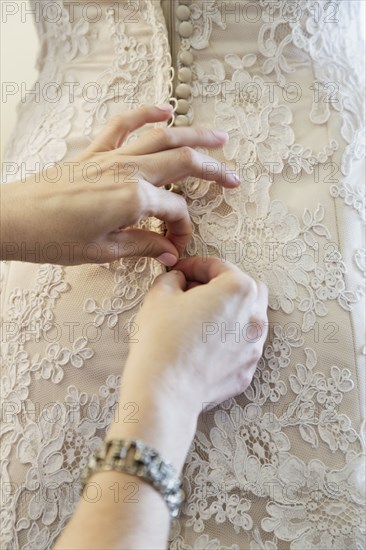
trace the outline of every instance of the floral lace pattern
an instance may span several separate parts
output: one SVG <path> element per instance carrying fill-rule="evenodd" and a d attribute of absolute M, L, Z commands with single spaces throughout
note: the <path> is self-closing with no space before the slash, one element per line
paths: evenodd
<path fill-rule="evenodd" d="M 28 169 L 70 159 L 86 146 L 110 116 L 144 103 L 160 103 L 172 96 L 172 67 L 179 69 L 181 49 L 193 51 L 192 82 L 193 124 L 225 128 L 231 137 L 222 151 L 204 151 L 235 170 L 243 181 L 239 189 L 227 190 L 195 177 L 181 183 L 195 229 L 187 254 L 218 255 L 269 285 L 269 330 L 264 352 L 250 387 L 241 395 L 202 411 L 183 472 L 186 497 L 180 516 L 172 522 L 170 540 L 171 550 L 283 550 L 364 548 L 365 525 L 362 480 L 365 452 L 363 366 L 366 354 L 362 336 L 366 259 L 363 232 L 365 199 L 363 189 L 365 159 L 363 49 L 356 27 L 360 2 L 345 0 L 258 0 L 254 14 L 253 3 L 212 0 L 190 0 L 191 37 L 175 39 L 176 59 L 172 59 L 167 23 L 159 0 L 141 0 L 137 3 L 101 2 L 88 7 L 52 0 L 52 14 L 35 17 L 41 45 L 38 60 L 40 90 L 52 81 L 62 90 L 57 102 L 29 95 L 19 109 L 18 124 L 6 147 L 5 160 L 19 165 L 7 181 L 19 179 L 22 164 Z M 144 258 L 91 266 L 67 267 L 6 262 L 2 264 L 2 357 L 0 387 L 3 404 L 0 428 L 1 470 L 1 547 L 5 549 L 50 549 L 72 514 L 80 497 L 80 471 L 112 422 L 129 342 L 134 336 L 134 318 L 151 283 L 162 270 L 153 260 Z M 160 222 L 151 219 L 148 226 L 163 232 Z M 95 97 L 86 93 L 91 82 L 97 91 Z M 180 2 L 172 0 L 173 15 Z"/>

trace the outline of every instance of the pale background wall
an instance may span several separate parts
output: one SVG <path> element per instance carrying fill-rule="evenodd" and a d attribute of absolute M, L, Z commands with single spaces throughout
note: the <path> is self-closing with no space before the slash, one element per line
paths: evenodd
<path fill-rule="evenodd" d="M 20 83 L 24 82 L 29 90 L 37 77 L 37 72 L 35 69 L 35 65 L 38 47 L 38 39 L 35 28 L 30 15 L 25 18 L 25 22 L 22 22 L 20 13 L 7 18 L 7 23 L 4 22 L 4 5 L 3 0 L 0 0 L 1 5 L 1 75 L 2 87 L 1 110 L 1 155 L 7 137 L 14 125 L 16 120 L 16 105 L 21 99 L 20 91 L 15 95 L 5 97 L 3 93 L 4 89 L 4 83 L 9 82 L 13 82 L 18 84 L 20 89 Z"/>
<path fill-rule="evenodd" d="M 21 22 L 20 9 L 19 14 L 8 17 L 7 23 L 3 23 L 4 17 L 1 18 L 1 78 L 2 82 L 16 82 L 20 88 L 20 83 L 24 82 L 28 90 L 35 81 L 37 73 L 34 67 L 38 48 L 38 38 L 30 15 L 27 16 L 25 22 Z M 1 154 L 3 151 L 4 144 L 15 123 L 16 117 L 16 105 L 20 99 L 20 90 L 19 93 L 6 98 L 6 102 L 1 101 Z M 365 8 L 366 4 L 365 0 L 360 0 L 363 5 L 364 15 L 360 23 L 365 35 Z M 1 4 L 5 0 L 0 0 Z M 23 2 L 26 0 L 17 0 Z"/>

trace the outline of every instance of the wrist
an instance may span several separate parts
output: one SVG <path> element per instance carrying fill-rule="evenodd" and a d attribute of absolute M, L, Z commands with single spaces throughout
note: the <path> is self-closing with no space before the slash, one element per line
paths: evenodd
<path fill-rule="evenodd" d="M 173 399 L 162 390 L 152 386 L 145 382 L 137 384 L 127 379 L 125 384 L 122 380 L 121 396 L 114 419 L 106 435 L 106 439 L 120 438 L 141 439 L 147 445 L 157 450 L 166 460 L 171 462 L 179 473 L 182 469 L 185 459 L 196 430 L 197 420 L 199 411 L 195 412 L 189 407 Z"/>
<path fill-rule="evenodd" d="M 17 231 L 17 199 L 14 200 L 14 196 L 17 192 L 17 184 L 5 184 L 1 186 L 1 254 L 1 260 L 18 259 L 17 257 L 13 257 L 18 249 L 17 244 L 18 240 Z"/>
<path fill-rule="evenodd" d="M 29 198 L 31 194 L 29 190 L 30 183 L 16 182 L 12 183 L 1 185 L 1 259 L 9 261 L 22 261 L 22 248 L 25 242 L 27 246 L 34 243 L 33 228 L 33 224 L 29 214 L 36 211 L 33 205 L 29 203 Z M 25 191 L 24 185 L 28 186 Z"/>

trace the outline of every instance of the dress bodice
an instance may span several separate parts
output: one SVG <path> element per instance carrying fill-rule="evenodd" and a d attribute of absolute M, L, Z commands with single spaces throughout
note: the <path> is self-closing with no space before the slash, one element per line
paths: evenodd
<path fill-rule="evenodd" d="M 224 190 L 210 182 L 188 177 L 181 185 L 194 227 L 187 255 L 220 255 L 269 286 L 269 335 L 253 381 L 245 393 L 203 413 L 184 468 L 184 487 L 187 497 L 179 518 L 172 523 L 170 550 L 286 550 L 363 548 L 364 516 L 363 504 L 365 371 L 364 322 L 364 278 L 366 273 L 364 172 L 365 166 L 364 42 L 359 28 L 361 4 L 358 0 L 151 0 L 80 2 L 31 1 L 40 40 L 39 79 L 19 107 L 17 125 L 7 144 L 4 161 L 10 165 L 8 181 L 18 180 L 23 171 L 71 160 L 89 144 L 110 117 L 144 103 L 172 101 L 176 109 L 171 124 L 225 128 L 231 138 L 222 150 L 208 152 L 237 172 L 243 182 L 237 190 Z M 1 501 L 2 549 L 48 550 L 70 517 L 78 501 L 80 470 L 110 424 L 128 346 L 126 331 L 161 266 L 152 260 L 144 259 L 71 267 L 5 262 L 2 266 L 2 319 L 6 332 L 0 378 L 2 399 L 15 405 L 0 426 L 2 496 Z M 163 226 L 152 219 L 147 227 L 163 232 Z"/>

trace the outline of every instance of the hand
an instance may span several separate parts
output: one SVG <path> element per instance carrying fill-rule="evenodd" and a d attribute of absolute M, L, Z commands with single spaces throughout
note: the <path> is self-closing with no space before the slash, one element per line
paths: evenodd
<path fill-rule="evenodd" d="M 4 211 L 2 218 L 2 259 L 74 265 L 85 263 L 103 263 L 129 256 L 148 256 L 156 258 L 166 265 L 174 265 L 190 239 L 191 225 L 187 205 L 182 196 L 164 189 L 165 185 L 191 176 L 214 181 L 226 187 L 234 187 L 239 183 L 229 171 L 224 171 L 216 159 L 195 151 L 195 147 L 217 148 L 223 146 L 228 137 L 225 132 L 199 128 L 156 128 L 146 132 L 138 140 L 122 145 L 130 133 L 146 124 L 167 121 L 173 112 L 171 106 L 162 109 L 155 106 L 146 106 L 127 112 L 112 118 L 100 136 L 73 162 L 59 164 L 36 176 L 27 179 L 26 185 L 17 182 L 2 186 Z M 155 216 L 166 223 L 167 233 L 165 237 L 155 232 L 130 227 L 151 216 Z M 25 253 L 31 249 L 39 253 Z"/>
<path fill-rule="evenodd" d="M 170 403 L 175 410 L 180 408 L 190 415 L 198 415 L 205 403 L 217 403 L 243 392 L 251 383 L 267 334 L 267 315 L 268 295 L 266 286 L 262 283 L 257 283 L 231 263 L 212 258 L 205 260 L 197 257 L 182 260 L 176 264 L 175 269 L 158 277 L 145 298 L 143 306 L 135 320 L 138 329 L 136 336 L 138 343 L 132 343 L 122 381 L 122 396 L 135 394 L 131 388 L 136 388 L 135 395 L 141 396 L 148 391 L 149 397 L 156 395 L 156 403 Z M 236 334 L 230 332 L 236 327 Z"/>

